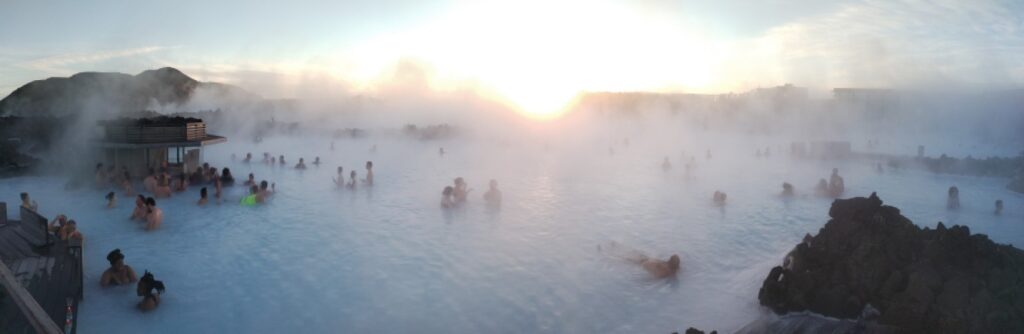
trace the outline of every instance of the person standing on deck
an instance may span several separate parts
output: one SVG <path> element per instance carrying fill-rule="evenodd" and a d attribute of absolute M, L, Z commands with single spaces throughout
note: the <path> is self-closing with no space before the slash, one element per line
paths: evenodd
<path fill-rule="evenodd" d="M 23 192 L 20 194 L 20 198 L 22 202 L 21 207 L 32 210 L 37 212 L 38 210 L 38 205 L 36 201 L 32 200 L 27 192 Z"/>

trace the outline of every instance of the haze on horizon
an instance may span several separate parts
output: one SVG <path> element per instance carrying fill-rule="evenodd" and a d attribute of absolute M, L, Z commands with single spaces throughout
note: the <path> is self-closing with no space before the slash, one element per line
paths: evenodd
<path fill-rule="evenodd" d="M 471 91 L 536 116 L 551 116 L 581 91 L 635 91 L 721 93 L 791 83 L 818 91 L 839 87 L 946 89 L 1014 89 L 1024 84 L 1024 3 L 1005 1 L 792 1 L 755 4 L 734 0 L 706 4 L 698 1 L 514 1 L 349 1 L 322 3 L 313 0 L 260 5 L 235 0 L 209 4 L 193 0 L 154 5 L 123 1 L 53 4 L 20 0 L 0 3 L 0 95 L 6 95 L 28 81 L 89 71 L 134 73 L 165 66 L 175 67 L 200 80 L 234 84 L 269 98 L 295 98 L 367 94 L 403 80 L 422 80 L 434 91 Z M 404 77 L 410 67 L 417 69 L 412 79 Z"/>

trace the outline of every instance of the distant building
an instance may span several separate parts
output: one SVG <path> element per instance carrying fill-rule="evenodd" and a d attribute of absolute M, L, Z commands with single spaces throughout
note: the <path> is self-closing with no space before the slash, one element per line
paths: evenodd
<path fill-rule="evenodd" d="M 192 171 L 203 163 L 202 147 L 224 142 L 227 138 L 207 133 L 205 124 L 201 119 L 176 117 L 159 117 L 139 119 L 123 119 L 102 121 L 98 124 L 104 129 L 104 137 L 95 144 L 102 150 L 103 162 L 117 167 L 126 166 L 132 175 L 145 175 L 149 168 L 157 168 L 166 162 L 172 175 L 184 171 Z"/>

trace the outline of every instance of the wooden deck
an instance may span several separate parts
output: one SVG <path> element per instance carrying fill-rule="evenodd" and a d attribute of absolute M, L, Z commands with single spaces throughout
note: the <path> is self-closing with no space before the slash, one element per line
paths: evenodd
<path fill-rule="evenodd" d="M 83 277 L 82 244 L 60 241 L 46 231 L 47 219 L 32 211 L 19 207 L 22 220 L 16 221 L 0 217 L 0 258 L 7 266 L 20 284 L 38 303 L 46 314 L 66 333 L 76 333 L 78 302 L 82 299 Z M 15 301 L 11 292 L 0 287 L 0 333 L 36 333 L 34 327 Z M 73 312 L 68 313 L 69 303 Z"/>

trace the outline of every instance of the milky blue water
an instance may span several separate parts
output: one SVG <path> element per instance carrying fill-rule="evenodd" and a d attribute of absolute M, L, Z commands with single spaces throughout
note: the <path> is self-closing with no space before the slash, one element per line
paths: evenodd
<path fill-rule="evenodd" d="M 833 164 L 790 160 L 777 153 L 772 159 L 754 159 L 752 146 L 734 150 L 717 149 L 712 160 L 699 155 L 697 168 L 686 177 L 678 150 L 662 150 L 638 140 L 610 156 L 606 147 L 569 147 L 526 144 L 511 146 L 495 142 L 417 142 L 395 139 L 338 141 L 336 151 L 328 150 L 329 138 L 311 141 L 273 140 L 256 145 L 236 142 L 210 147 L 205 156 L 216 167 L 230 167 L 237 179 L 249 173 L 277 183 L 278 194 L 264 207 L 241 207 L 237 203 L 244 191 L 241 187 L 226 190 L 226 203 L 195 207 L 199 188 L 158 202 L 166 217 L 161 230 L 149 232 L 128 219 L 133 203 L 124 196 L 116 209 L 105 210 L 102 190 L 63 191 L 64 178 L 28 177 L 0 180 L 0 196 L 14 207 L 19 191 L 30 191 L 47 218 L 63 212 L 78 221 L 86 236 L 86 285 L 79 323 L 82 333 L 309 333 L 313 332 L 438 333 L 668 333 L 692 326 L 729 332 L 738 329 L 764 312 L 755 298 L 762 279 L 807 232 L 814 233 L 826 222 L 830 200 L 807 195 L 815 182 L 839 166 L 851 197 L 877 191 L 883 200 L 920 225 L 965 224 L 1001 243 L 1024 244 L 1024 197 L 1004 189 L 1007 180 L 930 174 L 913 170 L 875 172 L 870 163 Z M 137 313 L 134 287 L 99 288 L 98 279 L 107 265 L 106 252 L 119 247 L 138 273 L 148 269 L 168 286 L 159 310 L 145 314 Z M 683 268 L 675 280 L 651 280 L 641 268 L 597 252 L 596 246 L 613 240 L 660 258 L 679 253 Z M 304 171 L 230 160 L 231 152 L 243 156 L 249 150 L 259 159 L 264 151 L 285 155 L 290 162 L 319 155 L 325 164 Z M 374 160 L 376 185 L 352 190 L 336 189 L 331 181 L 337 165 L 358 169 L 361 178 L 365 161 Z M 466 208 L 449 212 L 439 208 L 441 189 L 460 175 L 475 189 Z M 491 178 L 497 179 L 505 195 L 501 211 L 487 209 L 480 196 Z M 950 184 L 959 186 L 963 208 L 954 212 L 945 210 L 945 193 Z M 783 180 L 793 183 L 802 195 L 792 199 L 777 198 Z M 728 193 L 728 204 L 722 208 L 712 206 L 711 195 L 716 189 Z M 663 155 L 670 155 L 676 167 L 665 173 L 658 166 Z M 1007 210 L 1000 217 L 992 214 L 994 199 L 1003 198 Z M 448 154 L 438 157 L 438 146 L 445 146 Z"/>

